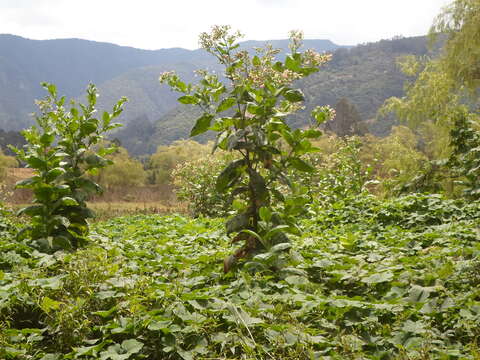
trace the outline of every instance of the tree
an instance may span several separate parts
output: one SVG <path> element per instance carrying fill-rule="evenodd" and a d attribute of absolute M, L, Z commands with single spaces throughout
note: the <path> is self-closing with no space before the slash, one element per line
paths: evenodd
<path fill-rule="evenodd" d="M 456 0 L 444 9 L 441 14 L 437 16 L 431 28 L 430 32 L 434 41 L 439 34 L 446 34 L 447 38 L 443 50 L 441 57 L 442 69 L 448 77 L 454 80 L 457 88 L 464 86 L 475 93 L 480 85 L 480 0 Z"/>
<path fill-rule="evenodd" d="M 201 144 L 192 140 L 178 140 L 167 146 L 165 145 L 158 147 L 156 152 L 149 159 L 147 166 L 149 174 L 149 181 L 153 184 L 172 184 L 172 172 L 177 166 L 186 162 L 187 161 L 191 161 L 209 155 L 209 145 Z"/>
<path fill-rule="evenodd" d="M 479 190 L 475 179 L 477 175 L 476 162 L 469 153 L 473 150 L 473 157 L 477 157 L 475 151 L 479 124 L 478 107 L 479 103 L 478 88 L 480 84 L 480 0 L 454 0 L 435 20 L 430 32 L 433 40 L 439 39 L 444 42 L 440 57 L 418 59 L 412 56 L 401 59 L 400 64 L 404 72 L 416 79 L 406 84 L 405 96 L 401 98 L 391 98 L 386 101 L 380 112 L 394 112 L 400 120 L 407 122 L 410 126 L 425 134 L 432 133 L 444 134 L 449 132 L 449 136 L 440 136 L 430 137 L 435 144 L 430 144 L 431 148 L 444 149 L 436 152 L 442 155 L 443 163 L 449 165 L 448 177 L 464 176 L 465 181 L 460 182 L 467 186 L 466 192 L 472 196 Z M 433 171 L 446 170 L 438 166 L 429 166 Z M 430 172 L 425 178 L 436 178 Z M 453 194 L 453 187 L 449 186 L 449 191 Z"/>
<path fill-rule="evenodd" d="M 238 157 L 226 166 L 216 180 L 216 190 L 220 193 L 230 192 L 236 212 L 226 223 L 227 234 L 234 234 L 232 241 L 245 243 L 224 261 L 224 272 L 228 271 L 240 258 L 249 256 L 259 250 L 270 250 L 273 245 L 289 241 L 286 233 L 298 233 L 296 219 L 303 211 L 308 198 L 303 187 L 298 186 L 287 177 L 289 169 L 308 172 L 314 171 L 313 167 L 302 159 L 302 155 L 316 150 L 308 139 L 320 137 L 321 132 L 316 128 L 292 130 L 284 119 L 300 108 L 304 98 L 302 91 L 291 87 L 293 82 L 318 71 L 319 67 L 329 60 L 330 56 L 319 54 L 312 50 L 298 52 L 303 37 L 299 31 L 291 32 L 290 52 L 283 62 L 275 60 L 278 51 L 270 47 L 256 50 L 256 54 L 252 56 L 246 51 L 240 50 L 237 42 L 241 33 L 231 33 L 229 26 L 215 26 L 210 33 L 201 33 L 200 38 L 201 47 L 217 58 L 225 70 L 224 74 L 227 86 L 217 75 L 200 70 L 201 79 L 199 85 L 185 84 L 174 72 L 163 73 L 159 80 L 168 84 L 171 88 L 184 94 L 177 100 L 184 104 L 191 104 L 200 107 L 202 114 L 196 121 L 190 135 L 195 136 L 210 130 L 218 132 L 213 150 L 220 149 L 237 152 Z M 333 116 L 333 111 L 327 107 L 317 107 L 312 113 L 314 118 L 313 127 Z M 281 184 L 289 187 L 290 193 L 281 191 Z M 283 243 L 280 248 L 287 248 Z"/>
<path fill-rule="evenodd" d="M 436 18 L 430 30 L 430 34 L 433 41 L 440 38 L 444 43 L 440 56 L 434 59 L 430 58 L 417 59 L 413 56 L 404 57 L 398 60 L 403 72 L 416 80 L 406 84 L 404 98 L 388 98 L 381 112 L 393 111 L 402 120 L 408 122 L 410 126 L 415 126 L 424 121 L 430 120 L 451 127 L 454 121 L 451 115 L 460 111 L 464 112 L 474 108 L 479 99 L 477 91 L 480 84 L 480 0 L 454 0 L 452 4 L 448 6 Z M 470 90 L 470 97 L 466 94 L 465 89 Z"/>
<path fill-rule="evenodd" d="M 98 184 L 107 189 L 115 187 L 131 187 L 144 185 L 147 178 L 147 174 L 143 167 L 143 164 L 139 161 L 130 157 L 128 152 L 125 148 L 117 147 L 115 153 L 114 153 L 105 157 L 113 163 L 110 166 L 100 169 L 97 175 L 93 176 L 93 178 Z"/>
<path fill-rule="evenodd" d="M 341 98 L 335 106 L 335 110 L 336 114 L 335 119 L 326 123 L 325 125 L 325 129 L 334 133 L 341 137 L 347 136 L 360 135 L 364 135 L 367 131 L 365 125 L 361 123 L 362 120 L 358 111 L 356 107 L 345 98 Z"/>

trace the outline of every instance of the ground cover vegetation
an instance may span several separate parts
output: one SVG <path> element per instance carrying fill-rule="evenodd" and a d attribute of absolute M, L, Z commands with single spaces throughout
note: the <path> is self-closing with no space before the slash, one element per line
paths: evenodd
<path fill-rule="evenodd" d="M 167 359 L 346 359 L 478 359 L 478 324 L 480 320 L 479 277 L 478 204 L 443 199 L 433 195 L 410 195 L 385 201 L 364 194 L 336 201 L 328 209 L 318 202 L 311 206 L 311 215 L 298 222 L 303 234 L 289 243 L 252 258 L 239 270 L 222 275 L 220 267 L 231 246 L 220 219 L 199 218 L 195 220 L 179 216 L 140 215 L 114 219 L 94 226 L 91 246 L 73 253 L 42 254 L 14 240 L 15 227 L 2 220 L 0 300 L 1 312 L 0 349 L 2 358 L 59 359 L 63 358 L 94 359 L 160 358 Z"/>
<path fill-rule="evenodd" d="M 229 86 L 203 71 L 199 85 L 187 85 L 171 72 L 161 78 L 182 93 L 180 103 L 202 105 L 191 133 L 194 137 L 211 129 L 219 134 L 216 143 L 202 144 L 189 140 L 158 148 L 154 157 L 135 160 L 121 147 L 104 154 L 101 163 L 116 163 L 84 178 L 88 163 L 81 166 L 74 179 L 86 179 L 107 187 L 174 186 L 178 198 L 185 202 L 189 215 L 159 215 L 145 204 L 136 215 L 117 217 L 121 212 L 111 208 L 101 210 L 103 221 L 93 223 L 81 218 L 85 233 L 71 232 L 65 222 L 48 236 L 52 242 L 68 231 L 69 246 L 43 247 L 34 232 L 20 237 L 22 227 L 41 224 L 40 219 L 16 218 L 2 204 L 0 214 L 0 358 L 13 359 L 365 359 L 480 359 L 480 220 L 478 74 L 472 64 L 478 64 L 478 44 L 464 39 L 478 39 L 480 5 L 479 0 L 456 0 L 436 18 L 431 36 L 441 35 L 443 47 L 436 58 L 403 57 L 398 63 L 411 80 L 406 86 L 405 96 L 387 100 L 382 113 L 394 112 L 405 124 L 393 127 L 391 134 L 381 139 L 364 132 L 348 119 L 358 118 L 357 110 L 346 100 L 341 100 L 337 122 L 327 120 L 333 112 L 325 107 L 313 112 L 312 129 L 292 130 L 283 116 L 298 109 L 304 95 L 292 86 L 292 80 L 312 73 L 326 58 L 298 50 L 298 33 L 293 34 L 292 54 L 280 61 L 271 57 L 274 49 L 234 55 L 236 38 L 223 26 L 201 36 L 202 45 L 224 63 Z M 69 171 L 68 152 L 63 141 L 50 138 L 61 133 L 61 119 L 69 118 L 72 124 L 98 120 L 93 116 L 94 88 L 89 88 L 89 104 L 81 113 L 63 111 L 63 100 L 57 98 L 53 87 L 46 85 L 51 94 L 39 119 L 39 130 L 26 131 L 28 144 L 19 159 L 27 162 L 31 155 Z M 50 186 L 47 169 L 34 162 L 29 165 L 38 173 L 28 183 Z M 112 112 L 102 116 L 107 128 L 95 129 L 96 144 L 121 108 L 121 102 Z M 56 203 L 76 207 L 71 200 L 86 208 L 85 199 L 60 193 Z M 37 203 L 49 209 L 43 192 L 33 188 Z M 72 178 L 58 174 L 52 187 Z M 1 155 L 0 164 L 11 164 L 14 159 Z"/>

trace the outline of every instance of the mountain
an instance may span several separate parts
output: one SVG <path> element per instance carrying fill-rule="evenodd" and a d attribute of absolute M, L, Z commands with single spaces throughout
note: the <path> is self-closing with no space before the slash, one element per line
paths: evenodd
<path fill-rule="evenodd" d="M 320 71 L 296 83 L 304 92 L 306 98 L 305 109 L 287 120 L 293 127 L 300 127 L 308 124 L 311 110 L 316 106 L 327 104 L 333 106 L 342 99 L 346 99 L 355 106 L 364 123 L 362 127 L 368 128 L 371 133 L 380 136 L 387 135 L 395 122 L 395 118 L 376 119 L 376 112 L 386 99 L 392 96 L 402 96 L 407 78 L 400 70 L 397 64 L 398 57 L 408 54 L 425 55 L 429 53 L 426 37 L 413 37 L 409 38 L 399 38 L 360 45 L 349 48 L 341 48 L 333 51 L 332 60 Z M 135 148 L 134 153 L 139 154 L 155 151 L 157 145 L 164 145 L 181 138 L 188 138 L 191 129 L 199 113 L 192 105 L 179 105 L 159 118 L 149 129 L 148 136 L 144 137 L 135 134 L 135 128 L 132 124 L 121 130 L 118 135 L 121 141 L 133 141 L 140 146 Z M 195 139 L 200 141 L 212 138 L 211 134 Z"/>
<path fill-rule="evenodd" d="M 44 81 L 55 83 L 60 94 L 80 100 L 89 82 L 95 83 L 100 91 L 99 106 L 111 107 L 121 96 L 128 96 L 130 100 L 122 119 L 126 124 L 142 115 L 153 121 L 165 114 L 176 106 L 175 96 L 165 87 L 158 85 L 158 75 L 165 70 L 175 70 L 188 79 L 192 79 L 194 69 L 202 68 L 215 68 L 216 64 L 213 58 L 203 50 L 189 50 L 178 48 L 155 50 L 145 50 L 105 43 L 78 39 L 32 40 L 13 35 L 0 34 L 0 129 L 9 130 L 19 130 L 31 124 L 33 119 L 28 115 L 36 110 L 33 100 L 45 97 L 45 93 L 39 84 Z M 309 40 L 310 45 L 321 52 L 341 47 L 327 40 Z M 265 42 L 250 41 L 245 43 L 247 48 L 263 45 Z M 276 40 L 276 44 L 283 48 L 287 46 L 287 40 Z"/>
<path fill-rule="evenodd" d="M 43 81 L 55 82 L 60 93 L 81 101 L 86 85 L 92 81 L 99 88 L 100 96 L 98 103 L 100 109 L 109 109 L 122 95 L 130 98 L 120 120 L 126 125 L 111 137 L 117 137 L 133 154 L 139 155 L 154 152 L 157 146 L 187 137 L 198 113 L 192 106 L 179 106 L 176 100 L 178 96 L 167 87 L 158 83 L 158 75 L 164 71 L 176 70 L 187 82 L 195 81 L 194 70 L 200 68 L 219 70 L 214 57 L 202 50 L 169 49 L 147 50 L 77 39 L 49 40 L 30 40 L 12 35 L 0 35 L 0 130 L 18 130 L 33 123 L 28 114 L 35 111 L 34 99 L 43 97 L 45 93 L 39 84 Z M 326 51 L 333 52 L 332 60 L 319 72 L 297 83 L 306 95 L 305 109 L 288 120 L 294 126 L 302 126 L 307 123 L 310 110 L 317 105 L 329 104 L 333 106 L 343 97 L 357 108 L 359 115 L 372 132 L 378 135 L 386 135 L 395 119 L 376 119 L 376 112 L 385 99 L 392 96 L 402 96 L 405 78 L 395 63 L 399 56 L 407 54 L 424 55 L 428 54 L 426 37 L 407 38 L 398 38 L 350 47 L 337 45 L 328 40 L 306 40 L 303 48 L 313 48 L 321 52 Z M 266 41 L 246 41 L 240 45 L 250 51 L 265 45 Z M 284 53 L 288 50 L 288 40 L 267 41 Z M 207 134 L 197 140 L 205 140 L 212 136 Z"/>
<path fill-rule="evenodd" d="M 399 57 L 410 54 L 421 56 L 429 54 L 433 56 L 437 49 L 429 51 L 427 37 L 420 37 L 398 38 L 360 45 L 349 49 L 338 49 L 333 54 L 332 60 L 319 72 L 301 81 L 299 85 L 304 91 L 306 99 L 306 110 L 291 121 L 298 126 L 306 123 L 306 117 L 315 106 L 324 104 L 335 105 L 340 99 L 345 98 L 357 108 L 362 119 L 369 122 L 370 131 L 377 135 L 386 135 L 389 131 L 392 124 L 391 119 L 386 124 L 383 118 L 381 123 L 375 120 L 378 108 L 382 105 L 387 98 L 394 96 L 402 96 L 404 92 L 404 84 L 408 79 L 400 70 L 397 63 Z"/>

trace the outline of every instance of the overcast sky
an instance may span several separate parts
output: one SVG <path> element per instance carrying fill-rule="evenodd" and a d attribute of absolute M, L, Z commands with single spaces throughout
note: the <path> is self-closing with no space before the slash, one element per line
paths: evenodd
<path fill-rule="evenodd" d="M 338 44 L 347 45 L 376 41 L 398 35 L 411 36 L 426 34 L 434 18 L 449 0 L 239 0 L 33 0 L 0 0 L 0 33 L 9 33 L 33 39 L 78 38 L 107 42 L 147 49 L 178 47 L 193 49 L 198 47 L 198 34 L 209 29 L 213 24 L 228 24 L 244 33 L 246 40 L 285 39 L 289 30 L 294 29 L 303 30 L 307 39 L 330 39 Z"/>

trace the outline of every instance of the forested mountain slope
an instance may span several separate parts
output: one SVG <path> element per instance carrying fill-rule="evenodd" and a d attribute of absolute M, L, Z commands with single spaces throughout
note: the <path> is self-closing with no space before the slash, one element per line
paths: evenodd
<path fill-rule="evenodd" d="M 122 121 L 126 123 L 142 114 L 146 116 L 153 121 L 176 106 L 175 98 L 169 91 L 159 86 L 157 81 L 159 73 L 166 70 L 175 70 L 191 77 L 195 68 L 214 67 L 215 60 L 202 50 L 189 50 L 177 48 L 156 50 L 144 50 L 105 43 L 76 39 L 44 40 L 31 40 L 12 35 L 0 34 L 0 129 L 9 130 L 18 130 L 31 124 L 30 113 L 35 110 L 34 100 L 45 96 L 40 84 L 45 81 L 55 83 L 60 93 L 70 98 L 80 96 L 91 81 L 101 89 L 100 105 L 111 105 L 122 96 L 127 96 L 131 100 Z M 340 46 L 326 40 L 309 40 L 310 45 L 320 51 L 332 50 Z M 260 46 L 265 42 L 247 42 L 247 47 Z M 275 43 L 282 48 L 286 48 L 287 40 L 280 40 Z"/>
<path fill-rule="evenodd" d="M 138 155 L 153 152 L 158 145 L 169 143 L 177 139 L 187 137 L 195 117 L 192 107 L 184 106 L 178 107 L 177 95 L 158 83 L 158 75 L 165 70 L 175 70 L 187 81 L 195 81 L 194 70 L 200 68 L 216 69 L 215 59 L 203 50 L 167 49 L 152 51 L 76 39 L 50 40 L 30 40 L 11 35 L 0 35 L 0 130 L 18 130 L 31 124 L 29 113 L 35 111 L 34 99 L 42 98 L 44 94 L 39 82 L 46 81 L 56 83 L 60 93 L 77 99 L 89 82 L 96 83 L 100 90 L 99 108 L 109 108 L 122 96 L 128 97 L 129 101 L 121 120 L 127 126 L 115 134 L 129 150 Z M 302 126 L 309 120 L 305 117 L 314 106 L 325 104 L 335 105 L 341 98 L 345 98 L 355 105 L 363 120 L 369 120 L 370 131 L 381 135 L 387 133 L 392 123 L 373 120 L 378 108 L 387 97 L 402 95 L 405 78 L 396 65 L 396 58 L 405 54 L 425 55 L 427 50 L 425 37 L 400 38 L 350 47 L 340 47 L 328 40 L 305 40 L 305 48 L 314 48 L 318 51 L 333 51 L 333 58 L 323 70 L 299 84 L 306 95 L 306 109 L 290 120 L 295 126 Z M 249 50 L 265 45 L 265 41 L 246 41 L 241 45 Z M 283 53 L 288 51 L 287 40 L 272 40 L 272 45 L 281 49 Z"/>
<path fill-rule="evenodd" d="M 356 107 L 367 128 L 372 132 L 378 135 L 386 135 L 390 130 L 393 119 L 375 119 L 378 108 L 382 105 L 385 99 L 394 96 L 401 96 L 407 77 L 402 73 L 397 65 L 397 57 L 408 54 L 423 55 L 428 54 L 426 37 L 413 37 L 411 38 L 399 38 L 361 45 L 355 47 L 338 49 L 333 52 L 332 59 L 323 70 L 312 75 L 299 84 L 306 96 L 306 109 L 289 120 L 292 124 L 299 127 L 308 123 L 308 115 L 315 106 L 327 104 L 334 106 L 340 99 L 345 98 Z M 193 106 L 178 105 L 154 122 L 155 133 L 150 125 L 147 131 L 140 131 L 135 122 L 121 130 L 116 135 L 129 150 L 136 154 L 154 152 L 157 146 L 167 144 L 180 138 L 187 138 L 198 114 Z M 207 135 L 198 140 L 207 139 Z M 257 45 L 248 42 L 252 47 Z"/>

